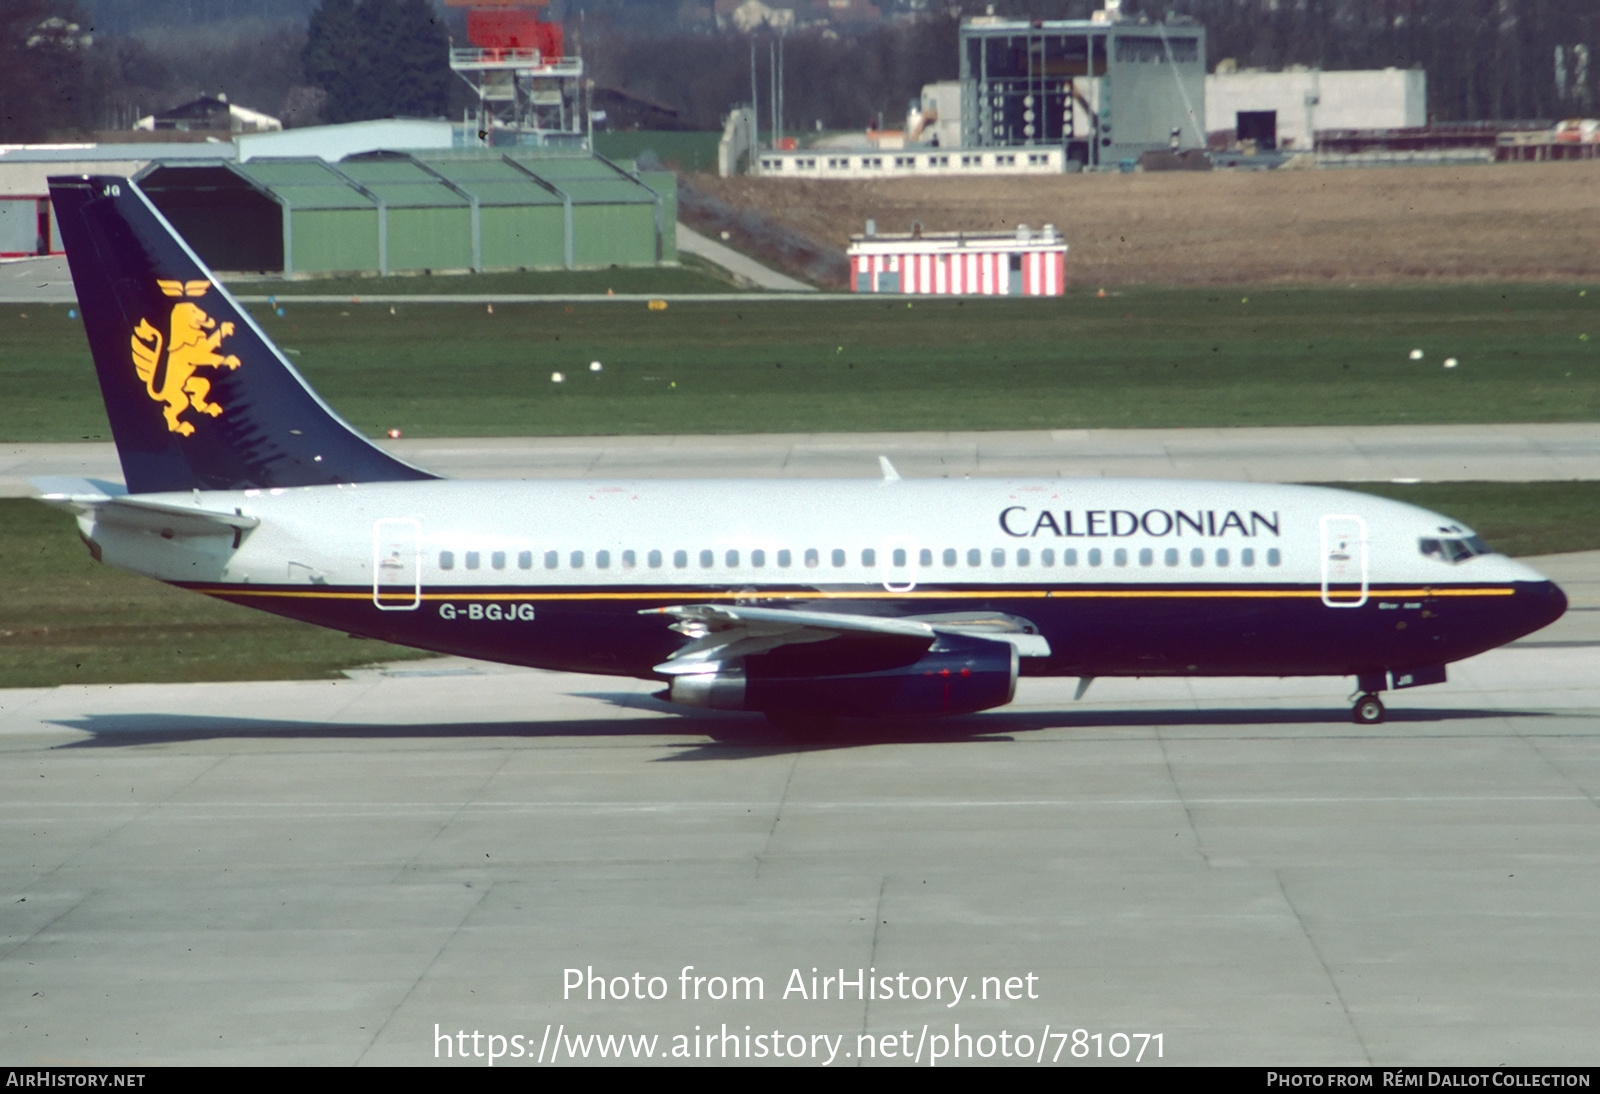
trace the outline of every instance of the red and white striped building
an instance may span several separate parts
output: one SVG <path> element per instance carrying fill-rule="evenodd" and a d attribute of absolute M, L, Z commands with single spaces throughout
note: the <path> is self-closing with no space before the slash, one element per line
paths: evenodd
<path fill-rule="evenodd" d="M 848 255 L 851 265 L 851 282 L 854 292 L 929 295 L 1061 295 L 1064 291 L 1065 257 L 1068 247 L 1051 224 L 1034 233 L 1024 226 L 1011 233 L 917 233 L 902 235 L 853 236 Z"/>

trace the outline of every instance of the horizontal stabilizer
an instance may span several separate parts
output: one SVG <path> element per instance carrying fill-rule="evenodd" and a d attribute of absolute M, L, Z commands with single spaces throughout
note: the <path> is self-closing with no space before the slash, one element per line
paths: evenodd
<path fill-rule="evenodd" d="M 114 485 L 86 479 L 42 478 L 31 481 L 34 486 L 44 491 L 39 500 L 81 515 L 92 515 L 96 523 L 116 524 L 151 531 L 164 536 L 179 537 L 227 535 L 236 538 L 259 525 L 259 518 L 240 513 L 150 500 L 146 498 L 111 493 L 107 488 L 121 490 Z"/>
<path fill-rule="evenodd" d="M 52 501 L 63 498 L 106 499 L 128 495 L 128 490 L 124 485 L 103 480 L 69 476 L 40 476 L 28 479 L 30 485 L 44 498 Z"/>

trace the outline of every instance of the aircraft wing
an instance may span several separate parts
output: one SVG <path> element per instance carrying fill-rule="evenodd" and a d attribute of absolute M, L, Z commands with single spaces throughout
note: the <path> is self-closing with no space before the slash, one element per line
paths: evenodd
<path fill-rule="evenodd" d="M 936 616 L 889 617 L 796 609 L 716 604 L 691 604 L 648 609 L 639 614 L 660 614 L 677 620 L 671 627 L 692 639 L 654 670 L 670 675 L 714 672 L 745 657 L 789 646 L 820 642 L 844 636 L 863 638 L 881 637 L 885 643 L 920 643 L 923 649 L 930 647 L 940 633 L 958 634 L 1013 645 L 1021 657 L 1043 657 L 1051 655 L 1047 640 L 1026 620 L 1002 613 L 968 612 Z"/>

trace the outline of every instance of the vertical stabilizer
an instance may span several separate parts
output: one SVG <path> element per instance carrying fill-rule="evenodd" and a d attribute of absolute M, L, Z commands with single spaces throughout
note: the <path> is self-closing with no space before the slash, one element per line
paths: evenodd
<path fill-rule="evenodd" d="M 50 179 L 51 199 L 63 239 L 101 388 L 129 491 L 136 494 L 197 489 L 269 488 L 434 478 L 382 451 L 332 412 L 133 183 L 124 178 L 81 176 Z"/>

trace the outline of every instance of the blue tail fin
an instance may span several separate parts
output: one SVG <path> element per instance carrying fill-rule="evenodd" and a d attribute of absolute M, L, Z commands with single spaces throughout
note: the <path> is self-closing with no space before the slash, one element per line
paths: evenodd
<path fill-rule="evenodd" d="M 133 183 L 123 178 L 82 176 L 49 179 L 50 190 L 115 441 L 130 492 L 268 488 L 434 478 L 384 453 L 329 409 Z"/>

